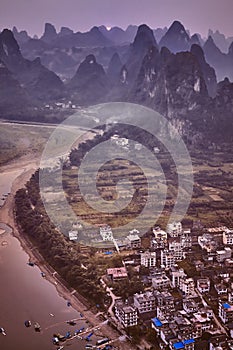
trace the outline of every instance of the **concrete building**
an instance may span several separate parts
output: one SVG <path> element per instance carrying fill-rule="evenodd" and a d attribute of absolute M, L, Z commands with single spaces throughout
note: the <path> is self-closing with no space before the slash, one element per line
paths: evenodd
<path fill-rule="evenodd" d="M 203 250 L 204 248 L 207 252 L 208 253 L 212 252 L 216 250 L 217 244 L 212 234 L 203 234 L 202 236 L 198 236 L 198 243 Z"/>
<path fill-rule="evenodd" d="M 223 323 L 225 324 L 231 322 L 233 322 L 233 305 L 226 302 L 219 301 L 219 316 Z"/>
<path fill-rule="evenodd" d="M 169 237 L 177 237 L 181 235 L 182 233 L 182 226 L 181 222 L 174 222 L 169 224 L 168 224 L 166 229 L 167 233 L 171 236 Z"/>
<path fill-rule="evenodd" d="M 141 247 L 141 239 L 139 235 L 139 231 L 135 229 L 129 232 L 131 233 L 126 237 L 126 241 L 129 248 L 133 249 L 137 249 Z"/>
<path fill-rule="evenodd" d="M 204 293 L 208 293 L 210 290 L 210 282 L 209 278 L 201 278 L 197 280 L 197 287 L 198 291 L 202 294 Z"/>
<path fill-rule="evenodd" d="M 165 288 L 170 287 L 171 283 L 170 279 L 168 277 L 165 273 L 166 272 L 161 272 L 152 276 L 152 285 L 154 289 L 161 289 Z"/>
<path fill-rule="evenodd" d="M 180 238 L 180 241 L 182 248 L 191 248 L 192 246 L 192 237 L 188 234 L 190 234 L 190 230 L 186 230 L 185 232 L 184 230 Z"/>
<path fill-rule="evenodd" d="M 179 286 L 180 290 L 184 293 L 185 296 L 190 296 L 195 294 L 195 284 L 193 278 L 188 278 L 186 277 L 180 280 L 180 284 Z"/>
<path fill-rule="evenodd" d="M 141 253 L 141 265 L 145 266 L 146 267 L 155 267 L 156 265 L 156 253 L 154 252 L 143 252 L 145 253 Z"/>
<path fill-rule="evenodd" d="M 171 266 L 171 277 L 172 287 L 177 288 L 175 287 L 179 287 L 180 283 L 180 280 L 185 277 L 186 277 L 186 275 L 183 269 L 182 268 L 180 269 L 177 267 L 173 266 L 172 268 Z"/>
<path fill-rule="evenodd" d="M 126 327 L 136 326 L 138 322 L 138 320 L 137 309 L 133 306 L 131 306 L 121 300 L 116 300 L 115 305 L 115 314 L 118 319 L 123 326 Z"/>
<path fill-rule="evenodd" d="M 155 298 L 152 292 L 151 291 L 147 291 L 144 293 L 138 293 L 134 294 L 134 306 L 138 311 L 140 315 L 142 313 L 154 311 L 156 307 L 155 306 Z"/>
<path fill-rule="evenodd" d="M 226 245 L 233 245 L 233 230 L 231 229 L 226 229 L 223 233 L 223 244 Z"/>
<path fill-rule="evenodd" d="M 175 261 L 179 261 L 183 259 L 184 255 L 183 251 L 183 247 L 179 239 L 175 238 L 169 242 L 169 246 L 168 250 L 173 254 Z"/>
<path fill-rule="evenodd" d="M 161 268 L 170 268 L 175 265 L 176 260 L 174 256 L 173 252 L 171 252 L 168 250 L 162 250 L 161 253 Z"/>
<path fill-rule="evenodd" d="M 128 277 L 126 268 L 125 267 L 122 267 L 118 268 L 111 268 L 107 269 L 107 274 L 108 278 L 112 280 L 114 282 L 120 281 L 126 279 Z"/>
<path fill-rule="evenodd" d="M 113 235 L 111 227 L 109 225 L 105 224 L 106 225 L 101 225 L 99 229 L 100 230 L 100 234 L 104 242 L 105 241 L 112 241 L 113 239 Z"/>
<path fill-rule="evenodd" d="M 179 349 L 184 350 L 182 349 L 187 350 L 194 350 L 195 342 L 195 340 L 193 339 L 188 339 L 181 341 L 180 342 L 177 338 L 177 340 L 172 342 L 171 343 L 169 347 L 170 350 L 181 350 Z"/>
<path fill-rule="evenodd" d="M 68 232 L 70 242 L 71 241 L 76 241 L 78 238 L 78 231 L 76 230 L 72 230 Z"/>
<path fill-rule="evenodd" d="M 226 259 L 230 259 L 232 254 L 232 251 L 230 247 L 226 247 L 222 250 L 217 250 L 216 253 L 216 258 L 217 262 L 221 263 L 225 261 Z"/>
<path fill-rule="evenodd" d="M 167 246 L 167 233 L 158 226 L 154 228 L 153 227 L 153 231 L 154 237 L 151 242 L 151 247 L 155 249 L 164 248 Z"/>

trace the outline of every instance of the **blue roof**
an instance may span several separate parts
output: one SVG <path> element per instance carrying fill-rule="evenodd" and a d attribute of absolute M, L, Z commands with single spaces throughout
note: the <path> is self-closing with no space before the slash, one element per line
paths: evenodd
<path fill-rule="evenodd" d="M 226 310 L 227 309 L 231 308 L 231 307 L 228 303 L 224 303 L 223 306 Z"/>
<path fill-rule="evenodd" d="M 189 340 L 184 340 L 184 344 L 186 344 L 184 345 L 193 343 L 196 341 L 193 339 L 187 339 Z"/>
<path fill-rule="evenodd" d="M 156 327 L 161 327 L 162 325 L 161 321 L 157 318 L 153 318 L 152 321 Z"/>
<path fill-rule="evenodd" d="M 178 350 L 176 349 L 184 349 L 184 343 L 182 342 L 178 342 L 173 344 L 174 348 L 174 349 Z"/>

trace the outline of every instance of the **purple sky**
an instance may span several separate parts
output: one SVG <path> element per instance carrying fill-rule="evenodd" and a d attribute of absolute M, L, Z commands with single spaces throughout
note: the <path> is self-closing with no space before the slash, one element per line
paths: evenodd
<path fill-rule="evenodd" d="M 168 26 L 175 20 L 181 21 L 187 29 L 190 29 L 191 34 L 198 32 L 207 37 L 207 29 L 218 29 L 227 36 L 233 36 L 233 0 L 16 0 L 1 0 L 0 21 L 0 29 L 6 28 L 12 28 L 15 24 L 19 30 L 25 29 L 31 34 L 42 34 L 45 22 L 49 22 L 55 25 L 56 29 L 59 31 L 61 26 L 67 26 L 76 31 L 86 31 L 95 25 L 118 26 L 125 28 L 130 24 L 140 24 L 145 23 L 154 28 Z"/>

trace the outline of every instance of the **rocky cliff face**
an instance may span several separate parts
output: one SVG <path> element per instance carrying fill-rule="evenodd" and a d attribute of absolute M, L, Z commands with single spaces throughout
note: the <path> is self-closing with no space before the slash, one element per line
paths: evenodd
<path fill-rule="evenodd" d="M 170 51 L 175 53 L 181 51 L 185 51 L 189 50 L 190 44 L 190 39 L 183 25 L 178 21 L 174 21 L 165 34 L 161 39 L 159 43 L 159 47 L 161 48 L 163 47 L 167 47 Z"/>
<path fill-rule="evenodd" d="M 114 54 L 111 59 L 109 63 L 109 65 L 107 71 L 107 76 L 111 84 L 113 84 L 113 85 L 118 82 L 122 68 L 123 65 L 120 58 L 118 53 L 114 53 Z"/>
<path fill-rule="evenodd" d="M 24 89 L 20 85 L 13 75 L 7 68 L 5 64 L 0 60 L 0 113 L 5 116 L 13 113 L 17 116 L 24 111 L 30 106 L 29 97 Z"/>
<path fill-rule="evenodd" d="M 201 69 L 195 56 L 189 52 L 185 52 L 174 54 L 165 48 L 159 53 L 155 47 L 150 49 L 144 59 L 135 85 L 131 91 L 129 100 L 149 106 L 156 110 L 173 122 L 178 128 L 183 135 L 189 133 L 191 129 L 202 132 L 205 126 L 204 117 L 202 114 L 203 119 L 200 123 L 200 113 L 208 114 L 204 107 L 209 97 Z"/>
<path fill-rule="evenodd" d="M 203 75 L 203 77 L 205 81 L 209 95 L 209 96 L 213 97 L 216 95 L 217 85 L 217 81 L 215 71 L 210 65 L 206 62 L 203 50 L 202 49 L 199 45 L 195 44 L 193 44 L 190 51 L 196 57 L 202 71 Z"/>
<path fill-rule="evenodd" d="M 96 59 L 94 55 L 88 55 L 84 61 L 80 65 L 75 75 L 71 80 L 67 86 L 68 89 L 74 101 L 82 104 L 83 105 L 87 104 L 91 104 L 99 102 L 103 99 L 106 94 L 108 90 L 108 82 L 106 74 L 102 66 L 96 62 Z"/>
<path fill-rule="evenodd" d="M 63 91 L 63 83 L 56 74 L 46 68 L 41 64 L 40 59 L 35 59 L 34 61 L 30 61 L 24 58 L 21 53 L 18 45 L 11 31 L 6 29 L 0 35 L 0 58 L 4 63 L 9 70 L 9 71 L 13 73 L 22 86 L 27 90 L 29 96 L 30 96 L 34 99 L 46 101 L 56 98 L 62 95 Z"/>
<path fill-rule="evenodd" d="M 228 78 L 225 78 L 224 81 L 219 82 L 217 88 L 217 93 L 212 105 L 212 119 L 210 125 L 211 129 L 212 129 L 216 136 L 218 142 L 218 139 L 233 142 L 233 83 L 230 82 Z"/>
<path fill-rule="evenodd" d="M 52 44 L 57 38 L 57 33 L 55 28 L 52 24 L 48 23 L 46 23 L 45 26 L 44 32 L 41 38 L 41 40 L 49 44 Z"/>

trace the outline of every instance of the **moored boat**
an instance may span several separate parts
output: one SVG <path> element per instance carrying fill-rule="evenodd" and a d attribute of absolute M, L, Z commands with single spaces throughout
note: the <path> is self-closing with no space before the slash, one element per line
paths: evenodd
<path fill-rule="evenodd" d="M 31 321 L 30 320 L 26 320 L 24 323 L 26 327 L 30 327 L 31 325 Z"/>
<path fill-rule="evenodd" d="M 5 332 L 4 328 L 1 327 L 0 329 L 0 333 L 5 336 L 6 336 L 6 332 Z"/>
<path fill-rule="evenodd" d="M 36 332 L 40 332 L 41 328 L 40 324 L 37 322 L 35 322 L 34 327 L 34 328 Z"/>

